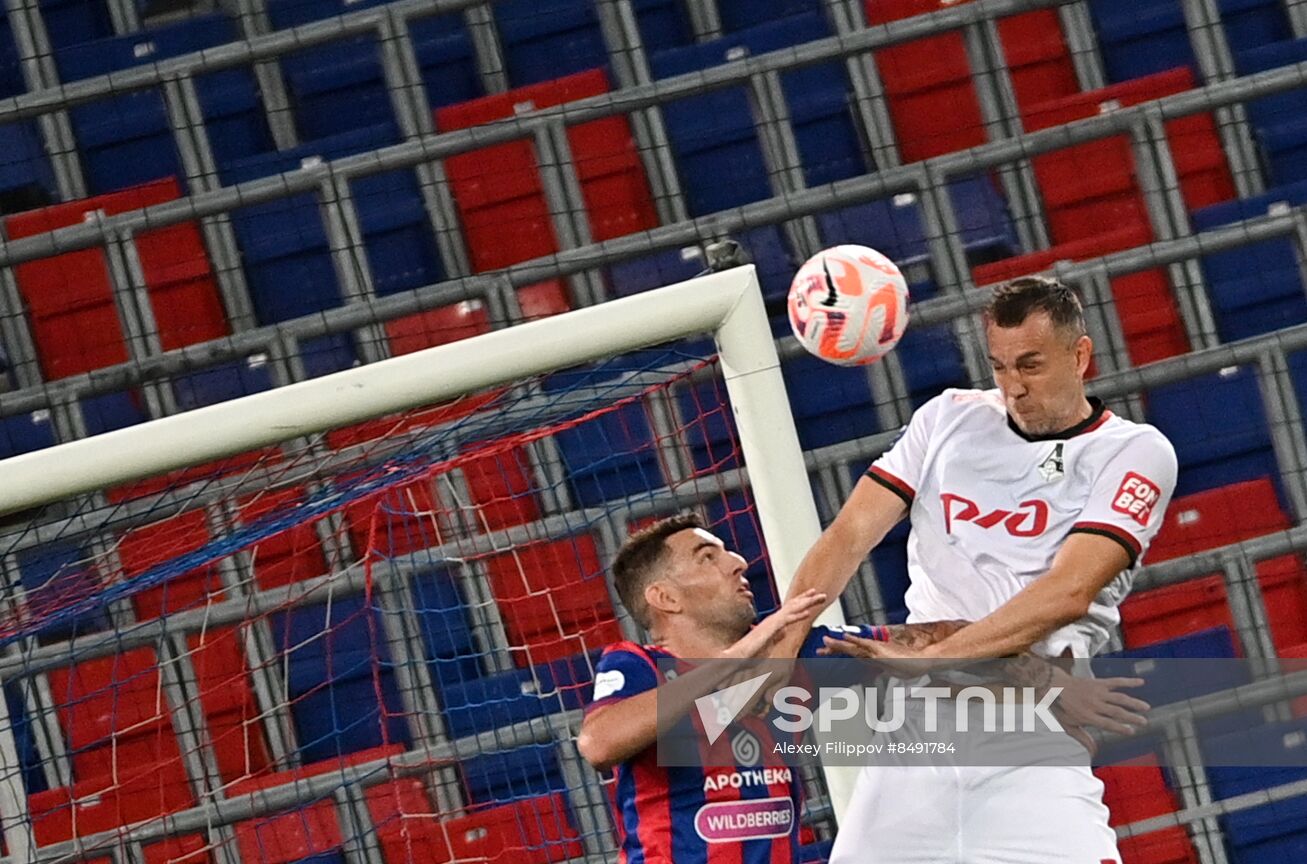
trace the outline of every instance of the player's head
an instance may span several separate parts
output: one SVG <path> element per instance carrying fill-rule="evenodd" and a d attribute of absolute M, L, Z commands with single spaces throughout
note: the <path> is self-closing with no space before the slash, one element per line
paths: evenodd
<path fill-rule="evenodd" d="M 1022 277 L 996 287 L 984 313 L 989 352 L 994 375 L 1013 421 L 1028 435 L 1055 433 L 1075 424 L 1084 401 L 1083 379 L 1092 357 L 1092 343 L 1086 332 L 1082 306 L 1074 291 L 1056 280 L 1040 277 Z"/>
<path fill-rule="evenodd" d="M 754 601 L 745 576 L 746 562 L 741 556 L 726 549 L 722 541 L 704 528 L 697 514 L 683 514 L 658 521 L 631 536 L 620 549 L 611 569 L 620 599 L 638 623 L 652 634 L 665 637 L 670 629 L 684 626 L 710 630 L 733 642 L 745 634 L 756 616 Z"/>

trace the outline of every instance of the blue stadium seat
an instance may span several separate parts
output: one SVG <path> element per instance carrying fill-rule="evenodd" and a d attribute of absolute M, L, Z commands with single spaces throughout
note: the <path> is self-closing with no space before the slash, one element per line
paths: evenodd
<path fill-rule="evenodd" d="M 904 267 L 908 262 L 926 258 L 929 250 L 920 204 L 916 195 L 905 194 L 821 214 L 816 217 L 824 242 L 829 245 L 850 243 L 870 246 L 881 251 Z M 948 188 L 970 263 L 975 265 L 1013 256 L 1019 252 L 1019 243 L 1004 200 L 992 181 L 987 176 L 975 176 L 953 181 Z"/>
<path fill-rule="evenodd" d="M 94 567 L 87 564 L 88 555 L 85 549 L 61 541 L 18 551 L 15 555 L 28 609 L 48 609 L 56 605 L 65 607 L 68 596 L 90 596 L 100 588 L 99 576 Z M 106 630 L 111 623 L 107 607 L 101 606 L 79 618 L 47 626 L 38 632 L 38 640 L 43 644 L 65 641 L 77 635 Z"/>
<path fill-rule="evenodd" d="M 273 385 L 271 370 L 267 365 L 256 365 L 249 362 L 235 362 L 176 377 L 173 381 L 174 392 L 179 410 L 185 411 L 222 402 L 271 389 Z"/>
<path fill-rule="evenodd" d="M 1293 241 L 1286 237 L 1208 255 L 1201 260 L 1207 279 L 1209 294 L 1222 342 L 1234 341 L 1307 321 L 1307 304 Z M 1216 205 L 1194 212 L 1191 217 L 1194 231 L 1203 231 L 1249 219 L 1263 217 L 1281 205 L 1299 206 L 1307 202 L 1307 182 L 1299 182 L 1271 190 L 1256 197 Z"/>
<path fill-rule="evenodd" d="M 443 687 L 440 693 L 447 734 L 455 739 L 558 712 L 582 709 L 589 701 L 593 665 L 598 659 L 597 651 L 593 656 L 583 655 L 519 670 L 512 670 Z"/>
<path fill-rule="evenodd" d="M 19 213 L 45 206 L 58 199 L 57 186 L 36 125 L 32 121 L 0 125 L 0 211 L 7 213 Z"/>
<path fill-rule="evenodd" d="M 947 323 L 928 327 L 914 327 L 905 332 L 895 351 L 903 369 L 910 398 L 914 407 L 918 407 L 948 387 L 971 387 L 954 331 Z M 933 281 L 914 282 L 909 288 L 910 302 L 917 303 L 933 298 L 938 293 Z"/>
<path fill-rule="evenodd" d="M 834 840 L 827 840 L 802 846 L 799 851 L 799 864 L 821 864 L 828 860 L 833 849 Z"/>
<path fill-rule="evenodd" d="M 384 627 L 362 596 L 334 597 L 330 604 L 292 609 L 271 615 L 272 632 L 288 668 L 287 683 L 301 758 L 305 765 L 389 743 L 408 742 L 408 734 L 384 636 Z M 384 710 L 377 697 L 378 682 L 384 702 Z"/>
<path fill-rule="evenodd" d="M 83 418 L 88 435 L 100 434 L 144 422 L 147 418 L 144 402 L 138 394 L 128 391 L 123 391 L 84 398 L 80 403 Z"/>
<path fill-rule="evenodd" d="M 1307 179 L 1307 129 L 1302 121 L 1307 107 L 1307 89 L 1297 88 L 1247 102 L 1247 116 L 1261 147 L 1263 159 L 1271 182 L 1277 185 L 1288 184 Z M 1247 49 L 1237 55 L 1237 64 L 1241 74 L 1251 74 L 1300 62 L 1307 59 L 1307 39 L 1286 40 Z"/>
<path fill-rule="evenodd" d="M 342 301 L 318 204 L 312 195 L 300 195 L 236 210 L 232 216 L 256 315 L 261 323 L 277 323 L 339 306 Z M 392 293 L 441 279 L 433 241 L 428 234 L 415 180 L 405 172 L 389 172 L 354 181 L 355 204 L 364 230 L 368 256 L 378 293 Z M 307 159 L 332 160 L 396 142 L 397 131 L 390 125 L 381 125 L 306 144 L 289 151 L 265 154 L 228 165 L 222 173 L 224 183 L 237 183 L 295 170 Z M 353 363 L 353 351 L 346 336 L 321 337 L 301 346 L 312 375 L 345 368 Z M 411 242 L 425 236 L 431 245 Z"/>
<path fill-rule="evenodd" d="M 556 748 L 551 744 L 542 744 L 492 752 L 463 761 L 461 767 L 468 794 L 473 803 L 500 803 L 567 790 L 559 766 Z"/>
<path fill-rule="evenodd" d="M 393 120 L 377 41 L 367 38 L 354 38 L 313 48 L 287 58 L 284 67 L 292 95 L 297 104 L 300 136 L 306 140 L 326 137 L 356 128 Z M 439 107 L 483 95 L 471 41 L 461 14 L 452 13 L 410 20 L 410 35 L 432 107 Z M 328 0 L 324 2 L 305 2 L 301 0 L 273 0 L 268 5 L 270 20 L 275 28 L 287 28 L 380 5 L 391 0 Z"/>
<path fill-rule="evenodd" d="M 684 4 L 676 0 L 637 0 L 635 7 L 642 42 L 646 51 L 652 52 L 683 45 L 688 45 L 694 43 L 694 32 Z"/>
<path fill-rule="evenodd" d="M 659 453 L 644 405 L 633 403 L 606 414 L 598 419 L 558 433 L 555 438 L 559 445 L 572 492 L 578 505 L 588 507 L 614 500 L 648 497 L 649 491 L 664 486 L 667 482 L 662 473 Z"/>
<path fill-rule="evenodd" d="M 66 47 L 107 38 L 115 34 L 106 0 L 39 0 L 39 7 L 51 45 L 57 50 Z"/>
<path fill-rule="evenodd" d="M 501 0 L 493 8 L 511 86 L 524 86 L 607 65 L 608 51 L 603 38 L 595 5 L 589 0 Z"/>
<path fill-rule="evenodd" d="M 1189 66 L 1197 76 L 1198 71 L 1185 23 L 1181 0 L 1145 0 L 1139 3 L 1124 4 L 1110 0 L 1092 0 L 1089 4 L 1108 81 L 1117 83 L 1179 66 Z M 1291 38 L 1292 32 L 1283 4 L 1277 0 L 1217 0 L 1227 40 L 1235 54 L 1260 45 Z"/>
<path fill-rule="evenodd" d="M 742 88 L 726 88 L 664 105 L 664 114 L 692 215 L 703 215 L 772 196 L 747 92 Z M 847 78 L 840 64 L 824 64 L 790 72 L 781 78 L 807 183 L 815 185 L 855 176 L 867 170 L 849 107 Z M 655 77 L 667 77 L 706 69 L 743 56 L 761 54 L 829 35 L 829 25 L 821 13 L 810 13 L 765 24 L 703 44 L 653 53 L 649 61 Z"/>
<path fill-rule="evenodd" d="M 723 30 L 729 33 L 748 29 L 756 26 L 760 23 L 802 14 L 823 11 L 823 3 L 819 0 L 718 0 L 718 10 Z"/>
<path fill-rule="evenodd" d="M 41 759 L 30 719 L 27 714 L 24 694 L 27 688 L 32 686 L 32 681 L 28 679 L 5 684 L 3 688 L 3 694 L 6 704 L 15 747 L 22 770 L 22 780 L 27 794 L 31 795 L 44 791 L 48 788 L 44 772 L 41 768 Z"/>
<path fill-rule="evenodd" d="M 871 553 L 871 559 L 889 623 L 904 623 L 908 614 L 905 597 L 910 581 L 907 568 L 907 541 L 910 531 L 910 522 L 905 518 L 893 528 Z"/>
<path fill-rule="evenodd" d="M 784 303 L 793 277 L 803 262 L 796 257 L 779 224 L 746 229 L 735 237 L 754 265 L 763 295 L 769 304 Z"/>
<path fill-rule="evenodd" d="M 610 289 L 614 297 L 623 297 L 688 280 L 705 271 L 705 260 L 701 249 L 697 245 L 678 249 L 665 250 L 641 257 L 623 261 L 610 265 L 607 272 Z"/>
<path fill-rule="evenodd" d="M 1148 420 L 1160 429 L 1174 445 L 1180 468 L 1175 495 L 1179 496 L 1262 476 L 1279 477 L 1254 369 L 1242 368 L 1229 373 L 1209 374 L 1152 389 L 1146 395 Z"/>
<path fill-rule="evenodd" d="M 1223 799 L 1307 779 L 1307 720 L 1299 719 L 1287 723 L 1268 725 L 1259 724 L 1204 741 L 1202 747 L 1208 761 L 1207 775 L 1216 798 Z M 1297 797 L 1221 816 L 1222 828 L 1236 860 L 1242 864 L 1256 864 L 1302 860 L 1307 850 L 1307 798 Z M 1242 759 L 1248 762 L 1247 766 L 1234 766 Z"/>
<path fill-rule="evenodd" d="M 723 540 L 727 548 L 742 556 L 749 564 L 746 574 L 759 614 L 765 614 L 773 610 L 780 604 L 764 555 L 764 547 L 756 512 L 751 498 L 740 492 L 729 492 L 705 502 L 704 509 L 707 521 L 714 534 Z"/>
<path fill-rule="evenodd" d="M 782 371 L 802 449 L 809 450 L 873 434 L 880 430 L 866 369 L 859 367 L 838 367 L 804 352 L 783 361 Z"/>
<path fill-rule="evenodd" d="M 28 414 L 20 414 L 0 419 L 0 458 L 7 458 L 51 446 L 56 443 L 53 425 L 49 411 L 41 411 Z"/>
<path fill-rule="evenodd" d="M 183 174 L 161 92 L 149 88 L 73 108 L 71 116 L 91 191 L 96 194 L 137 184 L 163 176 Z M 132 34 L 69 47 L 56 52 L 55 58 L 62 80 L 75 80 L 142 65 L 230 42 L 238 36 L 229 20 L 216 13 Z M 273 146 L 251 69 L 233 68 L 203 75 L 195 81 L 213 154 L 220 164 L 270 150 Z"/>
<path fill-rule="evenodd" d="M 0 97 L 10 97 L 24 92 L 28 89 L 23 75 L 19 55 L 12 31 L 7 16 L 0 16 Z"/>

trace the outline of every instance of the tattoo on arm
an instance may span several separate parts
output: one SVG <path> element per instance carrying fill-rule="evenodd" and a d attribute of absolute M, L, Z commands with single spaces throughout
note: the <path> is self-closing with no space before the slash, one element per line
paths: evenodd
<path fill-rule="evenodd" d="M 921 649 L 941 641 L 966 626 L 969 622 L 958 620 L 947 620 L 914 624 L 891 625 L 887 628 L 889 635 L 888 642 L 912 649 Z"/>

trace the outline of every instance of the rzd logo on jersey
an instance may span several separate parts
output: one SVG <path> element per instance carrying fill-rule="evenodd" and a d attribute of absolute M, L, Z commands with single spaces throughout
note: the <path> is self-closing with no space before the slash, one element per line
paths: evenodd
<path fill-rule="evenodd" d="M 952 534 L 954 523 L 971 523 L 986 530 L 999 528 L 1016 537 L 1033 537 L 1042 534 L 1047 526 L 1049 514 L 1048 504 L 1039 498 L 1021 502 L 1018 510 L 998 509 L 985 511 L 975 502 L 963 496 L 950 493 L 941 493 L 941 502 L 943 507 L 946 533 Z"/>

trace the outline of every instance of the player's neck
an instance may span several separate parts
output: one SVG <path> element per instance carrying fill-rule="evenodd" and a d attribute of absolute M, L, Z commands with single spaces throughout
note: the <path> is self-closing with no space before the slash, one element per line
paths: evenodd
<path fill-rule="evenodd" d="M 705 659 L 717 657 L 735 641 L 711 628 L 706 628 L 687 622 L 686 626 L 678 626 L 679 624 L 668 626 L 665 631 L 654 636 L 655 645 L 679 657 L 689 659 Z"/>

